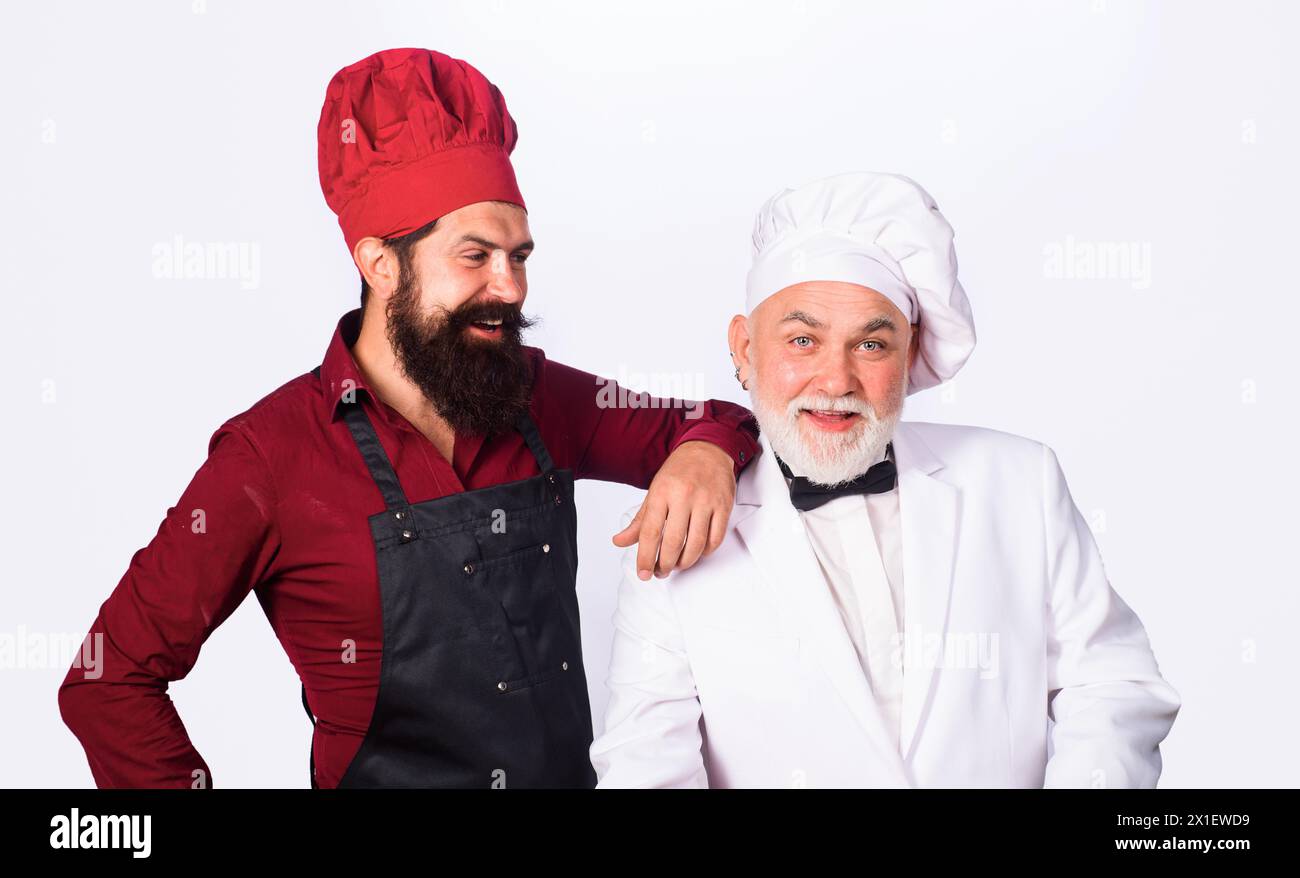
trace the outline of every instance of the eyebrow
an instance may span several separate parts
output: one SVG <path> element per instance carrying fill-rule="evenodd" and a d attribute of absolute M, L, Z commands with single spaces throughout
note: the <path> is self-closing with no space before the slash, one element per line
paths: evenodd
<path fill-rule="evenodd" d="M 881 330 L 892 332 L 896 332 L 897 328 L 893 320 L 886 316 L 881 316 L 872 319 L 861 328 L 862 332 L 869 333 Z"/>
<path fill-rule="evenodd" d="M 896 332 L 897 328 L 893 320 L 886 316 L 879 316 L 869 321 L 860 328 L 860 332 L 869 333 L 881 330 Z M 824 324 L 816 318 L 800 310 L 788 312 L 779 323 L 794 322 L 800 322 L 812 328 L 824 328 Z"/>
<path fill-rule="evenodd" d="M 813 328 L 821 328 L 825 325 L 820 321 L 805 312 L 798 310 L 787 313 L 779 323 L 794 322 L 799 322 L 807 325 Z"/>
<path fill-rule="evenodd" d="M 474 243 L 488 250 L 505 249 L 502 245 L 484 238 L 471 234 L 465 234 L 460 239 L 453 243 L 453 247 L 459 246 L 465 243 Z M 535 242 L 530 239 L 523 242 L 511 252 L 531 252 L 535 247 Z"/>

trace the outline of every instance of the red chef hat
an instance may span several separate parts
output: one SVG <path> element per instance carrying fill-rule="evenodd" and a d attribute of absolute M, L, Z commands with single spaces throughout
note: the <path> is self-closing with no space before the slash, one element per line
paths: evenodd
<path fill-rule="evenodd" d="M 337 214 L 350 254 L 358 240 L 368 236 L 387 238 L 404 235 L 456 209 L 480 201 L 499 200 L 525 207 L 509 158 L 517 139 L 517 130 L 500 91 L 470 64 L 428 49 L 405 48 L 380 51 L 337 72 L 329 83 L 318 126 L 318 158 L 320 182 L 328 205 Z"/>

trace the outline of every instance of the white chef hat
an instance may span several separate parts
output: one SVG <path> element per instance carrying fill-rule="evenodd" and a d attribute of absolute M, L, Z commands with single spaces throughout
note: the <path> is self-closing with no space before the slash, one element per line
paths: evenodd
<path fill-rule="evenodd" d="M 920 323 L 917 359 L 909 373 L 908 394 L 940 384 L 955 375 L 972 353 L 976 340 L 969 302 L 958 278 L 952 230 L 931 196 L 914 181 L 901 175 L 863 172 L 827 177 L 795 189 L 785 189 L 768 199 L 758 213 L 753 230 L 753 262 L 747 278 L 747 313 L 751 313 L 766 298 L 792 285 L 808 281 L 843 281 L 870 287 L 892 301 L 911 323 Z"/>

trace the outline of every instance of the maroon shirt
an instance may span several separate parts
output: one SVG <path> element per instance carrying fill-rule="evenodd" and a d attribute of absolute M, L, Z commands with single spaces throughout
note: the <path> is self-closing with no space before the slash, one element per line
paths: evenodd
<path fill-rule="evenodd" d="M 147 547 L 138 551 L 92 625 L 91 634 L 103 633 L 101 676 L 88 680 L 74 664 L 59 691 L 61 715 L 83 745 L 98 787 L 191 787 L 196 769 L 211 787 L 212 772 L 193 746 L 167 692 L 168 682 L 186 677 L 210 633 L 253 591 L 304 685 L 317 720 L 314 748 L 319 786 L 336 786 L 365 736 L 378 691 L 382 642 L 381 605 L 376 562 L 367 519 L 385 506 L 338 408 L 341 393 L 354 386 L 409 498 L 416 502 L 538 475 L 538 468 L 521 435 L 512 430 L 492 439 L 457 435 L 451 464 L 396 410 L 371 395 L 350 351 L 360 327 L 360 309 L 342 317 L 322 363 L 319 380 L 309 372 L 287 383 L 221 426 L 210 440 L 208 456 Z M 594 478 L 646 488 L 666 457 L 685 440 L 708 440 L 730 453 L 737 472 L 758 453 L 756 425 L 746 408 L 710 400 L 695 419 L 686 407 L 602 407 L 596 376 L 547 360 L 540 349 L 528 348 L 537 376 L 530 412 L 557 467 L 571 469 L 576 478 Z"/>

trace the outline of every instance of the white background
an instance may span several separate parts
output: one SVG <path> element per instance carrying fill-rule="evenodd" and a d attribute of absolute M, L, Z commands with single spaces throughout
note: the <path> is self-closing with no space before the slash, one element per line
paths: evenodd
<path fill-rule="evenodd" d="M 554 359 L 613 378 L 641 372 L 707 377 L 698 394 L 744 401 L 731 377 L 724 328 L 741 303 L 753 212 L 777 188 L 852 169 L 902 172 L 925 186 L 956 230 L 962 280 L 973 302 L 979 346 L 954 384 L 909 398 L 905 418 L 977 424 L 1035 437 L 1057 450 L 1078 505 L 1095 528 L 1112 584 L 1144 621 L 1162 671 L 1185 703 L 1164 747 L 1163 786 L 1296 786 L 1297 487 L 1295 210 L 1300 194 L 1295 5 L 1282 3 L 981 2 L 975 3 L 694 2 L 264 3 L 206 2 L 10 4 L 0 27 L 3 301 L 4 461 L 0 635 L 81 635 L 199 465 L 216 426 L 320 361 L 339 315 L 357 304 L 357 276 L 317 181 L 315 128 L 327 80 L 339 68 L 384 47 L 427 46 L 470 61 L 502 89 L 521 132 L 514 158 L 536 242 L 526 311 L 544 319 L 529 337 Z M 309 728 L 292 668 L 252 598 L 210 638 L 192 675 L 170 688 L 184 722 L 220 786 L 306 786 Z M 1 667 L 0 786 L 80 786 L 92 783 L 82 750 L 56 712 L 61 662 L 42 668 Z M 639 491 L 586 482 L 579 489 L 584 644 L 599 728 L 619 559 L 608 539 Z M 178 234 L 188 241 L 256 243 L 261 281 L 155 279 L 152 249 Z M 1149 246 L 1150 277 L 1052 278 L 1044 253 L 1069 239 Z"/>

